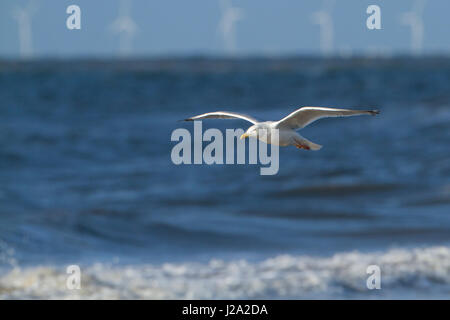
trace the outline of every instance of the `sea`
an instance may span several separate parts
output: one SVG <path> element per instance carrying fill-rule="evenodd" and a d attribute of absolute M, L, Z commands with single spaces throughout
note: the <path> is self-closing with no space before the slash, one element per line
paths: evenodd
<path fill-rule="evenodd" d="M 198 56 L 143 59 L 82 59 L 0 60 L 0 299 L 413 299 L 450 299 L 450 58 L 444 56 L 319 58 L 304 56 L 273 58 L 260 57 L 220 58 Z M 265 120 L 278 120 L 302 106 L 315 106 L 381 110 L 378 116 L 321 119 L 300 131 L 301 135 L 324 147 L 318 152 L 286 147 L 279 149 L 279 169 L 276 175 L 260 175 L 260 164 L 174 164 L 171 154 L 177 142 L 171 139 L 173 131 L 183 128 L 193 133 L 193 122 L 178 121 L 205 112 L 222 110 L 245 113 Z M 226 129 L 248 128 L 251 124 L 239 119 L 205 119 L 202 129 L 216 128 L 225 135 Z M 80 290 L 68 286 L 71 266 L 79 266 Z M 369 286 L 375 275 L 371 270 L 378 270 L 379 289 Z"/>

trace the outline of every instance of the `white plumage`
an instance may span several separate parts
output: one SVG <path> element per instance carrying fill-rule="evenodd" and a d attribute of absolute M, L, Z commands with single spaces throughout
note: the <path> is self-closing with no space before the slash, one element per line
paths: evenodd
<path fill-rule="evenodd" d="M 186 119 L 184 121 L 192 121 L 210 118 L 222 118 L 226 119 L 233 118 L 239 118 L 253 123 L 241 137 L 241 139 L 249 137 L 253 137 L 268 143 L 278 144 L 280 146 L 285 146 L 292 145 L 298 148 L 309 150 L 319 150 L 322 146 L 314 143 L 299 135 L 296 131 L 303 128 L 313 122 L 319 119 L 329 117 L 342 117 L 360 115 L 374 115 L 379 114 L 379 110 L 354 110 L 319 107 L 303 107 L 291 113 L 279 121 L 267 121 L 261 122 L 252 117 L 243 114 L 231 112 L 221 111 L 206 113 Z M 271 131 L 278 128 L 279 141 L 273 141 Z"/>

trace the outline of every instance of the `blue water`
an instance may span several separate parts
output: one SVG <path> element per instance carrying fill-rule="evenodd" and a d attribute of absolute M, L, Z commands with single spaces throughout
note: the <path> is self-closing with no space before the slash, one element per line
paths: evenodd
<path fill-rule="evenodd" d="M 0 61 L 0 267 L 7 272 L 13 267 L 30 268 L 43 265 L 56 268 L 66 264 L 79 264 L 90 267 L 97 263 L 116 263 L 137 268 L 148 266 L 156 268 L 167 263 L 188 268 L 190 262 L 206 268 L 213 258 L 226 264 L 242 260 L 251 265 L 282 255 L 319 261 L 350 252 L 390 254 L 391 250 L 447 250 L 450 245 L 450 58 L 338 59 L 325 60 L 309 58 L 224 60 L 193 58 L 183 59 L 112 61 Z M 276 176 L 260 176 L 258 165 L 173 165 L 170 156 L 172 147 L 171 132 L 177 128 L 186 128 L 193 132 L 193 125 L 178 120 L 209 111 L 222 110 L 242 112 L 269 120 L 279 119 L 302 105 L 341 107 L 374 107 L 382 111 L 379 116 L 320 120 L 301 131 L 302 135 L 324 147 L 319 152 L 300 150 L 292 147 L 280 148 L 280 169 Z M 443 270 L 444 293 L 436 293 L 433 286 L 426 289 L 439 297 L 450 297 L 450 253 L 433 256 L 433 262 Z M 204 120 L 202 128 L 247 128 L 250 124 L 240 120 Z M 400 282 L 394 297 L 405 295 L 415 286 L 413 279 Z M 253 295 L 244 290 L 235 297 L 283 297 L 280 293 Z M 303 288 L 284 297 L 302 297 Z M 334 297 L 346 297 L 347 287 L 343 287 Z M 231 296 L 210 293 L 212 298 Z"/>

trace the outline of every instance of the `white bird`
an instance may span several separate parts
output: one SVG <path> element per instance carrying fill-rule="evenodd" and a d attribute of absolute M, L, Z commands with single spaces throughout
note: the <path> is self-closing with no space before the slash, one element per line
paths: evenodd
<path fill-rule="evenodd" d="M 313 150 L 318 150 L 323 147 L 308 140 L 300 135 L 296 131 L 303 128 L 313 122 L 319 119 L 329 117 L 342 117 L 360 115 L 374 115 L 379 114 L 379 110 L 355 110 L 305 106 L 298 109 L 282 119 L 278 121 L 269 121 L 261 122 L 250 116 L 238 113 L 221 111 L 206 113 L 186 119 L 184 121 L 192 121 L 210 118 L 223 118 L 227 119 L 234 118 L 241 118 L 254 124 L 240 137 L 242 139 L 250 137 L 258 139 L 268 144 L 272 143 L 281 146 L 287 146 L 292 145 L 300 149 Z M 271 136 L 274 129 L 278 129 L 278 141 L 273 141 Z"/>

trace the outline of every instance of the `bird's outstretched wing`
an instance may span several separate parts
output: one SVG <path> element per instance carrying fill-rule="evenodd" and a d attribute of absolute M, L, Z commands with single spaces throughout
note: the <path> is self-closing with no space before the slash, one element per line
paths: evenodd
<path fill-rule="evenodd" d="M 320 107 L 303 107 L 298 109 L 279 121 L 276 126 L 278 128 L 288 128 L 296 130 L 300 129 L 317 120 L 322 118 L 329 117 L 342 117 L 360 115 L 375 115 L 380 112 L 377 110 L 358 110 L 340 109 Z"/>
<path fill-rule="evenodd" d="M 214 112 L 206 113 L 189 118 L 185 119 L 185 121 L 191 121 L 204 119 L 209 118 L 220 118 L 225 119 L 238 118 L 243 119 L 250 122 L 254 124 L 256 124 L 258 121 L 252 117 L 242 114 L 232 112 L 220 111 L 216 111 L 218 112 Z"/>

